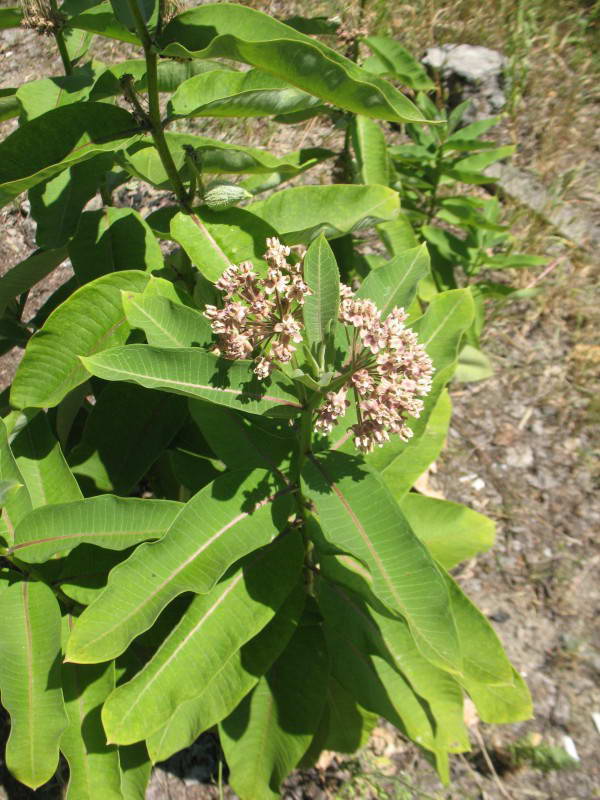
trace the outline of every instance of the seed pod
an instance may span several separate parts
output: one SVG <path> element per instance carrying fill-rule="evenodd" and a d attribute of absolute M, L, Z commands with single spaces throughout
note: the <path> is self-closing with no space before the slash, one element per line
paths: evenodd
<path fill-rule="evenodd" d="M 242 200 L 252 197 L 251 193 L 242 187 L 229 183 L 222 183 L 210 185 L 204 196 L 204 203 L 212 210 L 218 211 L 227 209 L 238 204 Z"/>

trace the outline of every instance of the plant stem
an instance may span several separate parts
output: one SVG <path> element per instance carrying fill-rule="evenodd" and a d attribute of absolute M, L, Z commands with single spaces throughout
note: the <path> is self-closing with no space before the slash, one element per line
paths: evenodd
<path fill-rule="evenodd" d="M 55 27 L 53 33 L 62 61 L 64 70 L 66 75 L 72 74 L 73 68 L 68 52 L 65 40 L 62 31 L 59 27 Z M 56 0 L 50 0 L 51 9 L 57 20 L 61 17 L 59 12 Z"/>

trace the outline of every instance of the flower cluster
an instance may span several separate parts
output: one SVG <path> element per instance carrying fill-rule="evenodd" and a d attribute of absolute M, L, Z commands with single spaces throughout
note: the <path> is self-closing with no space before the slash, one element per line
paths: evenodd
<path fill-rule="evenodd" d="M 403 309 L 395 307 L 383 321 L 380 312 L 371 300 L 356 298 L 350 287 L 342 286 L 339 319 L 352 330 L 350 365 L 345 372 L 349 377 L 343 387 L 327 395 L 325 403 L 319 410 L 315 428 L 324 433 L 330 432 L 336 420 L 344 414 L 349 403 L 347 399 L 348 390 L 352 390 L 356 400 L 358 422 L 351 427 L 356 447 L 362 452 L 370 453 L 376 445 L 382 446 L 394 433 L 406 442 L 413 433 L 406 423 L 406 417 L 419 417 L 423 407 L 423 397 L 430 391 L 433 370 L 432 363 L 423 346 L 418 343 L 416 334 L 404 325 L 407 315 Z"/>
<path fill-rule="evenodd" d="M 267 240 L 267 250 L 264 256 L 268 268 L 266 278 L 260 278 L 255 271 L 252 262 L 246 261 L 237 266 L 231 265 L 216 283 L 217 288 L 223 291 L 226 303 L 221 309 L 211 305 L 206 305 L 205 316 L 210 320 L 212 329 L 219 339 L 215 352 L 229 360 L 253 358 L 260 347 L 260 355 L 255 359 L 254 372 L 261 379 L 267 378 L 276 366 L 275 362 L 288 363 L 296 350 L 295 345 L 302 341 L 301 308 L 310 291 L 303 279 L 301 263 L 294 265 L 288 263 L 290 248 L 284 246 L 274 237 Z"/>

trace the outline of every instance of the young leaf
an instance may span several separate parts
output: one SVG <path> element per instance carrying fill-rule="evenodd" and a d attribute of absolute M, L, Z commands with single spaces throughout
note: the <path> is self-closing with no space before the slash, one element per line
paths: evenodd
<path fill-rule="evenodd" d="M 268 474 L 256 471 L 247 477 L 244 473 L 230 473 L 222 476 L 196 494 L 177 516 L 161 541 L 142 545 L 124 562 L 112 571 L 106 589 L 78 620 L 67 646 L 67 659 L 81 663 L 95 663 L 115 657 L 124 651 L 133 638 L 149 628 L 169 601 L 186 591 L 207 593 L 231 564 L 248 553 L 268 543 L 278 532 L 272 518 L 275 496 L 270 488 Z"/>
<path fill-rule="evenodd" d="M 188 117 L 202 116 L 207 117 L 261 117 L 278 114 L 290 113 L 310 108 L 319 104 L 319 100 L 310 95 L 291 86 L 286 82 L 258 70 L 243 72 L 231 70 L 218 70 L 193 77 L 181 84 L 172 96 L 168 106 L 169 116 L 177 117 L 181 116 Z"/>
<path fill-rule="evenodd" d="M 405 96 L 386 82 L 367 72 L 323 44 L 260 12 L 250 8 L 224 3 L 216 6 L 195 8 L 181 14 L 170 22 L 160 39 L 163 53 L 180 57 L 210 58 L 217 57 L 229 58 L 251 64 L 316 96 L 355 113 L 398 122 L 422 121 L 422 114 Z"/>
<path fill-rule="evenodd" d="M 200 686 L 209 697 L 223 688 L 217 677 L 241 648 L 270 621 L 298 578 L 302 562 L 302 541 L 298 532 L 292 532 L 255 555 L 229 579 L 222 581 L 209 593 L 195 598 L 179 622 L 152 658 L 134 678 L 116 689 L 104 704 L 102 718 L 109 740 L 128 744 L 147 736 L 166 724 L 179 705 L 197 695 Z"/>
<path fill-rule="evenodd" d="M 122 498 L 111 495 L 101 495 L 72 502 L 45 506 L 37 509 L 22 520 L 15 529 L 15 542 L 11 550 L 20 559 L 29 563 L 42 563 L 58 552 L 64 555 L 81 543 L 87 543 L 111 550 L 123 550 L 143 541 L 162 538 L 183 508 L 183 504 L 174 501 L 136 498 Z"/>
<path fill-rule="evenodd" d="M 458 671 L 461 667 L 460 647 L 450 608 L 450 601 L 444 577 L 412 530 L 381 478 L 369 469 L 361 459 L 340 453 L 330 452 L 324 456 L 312 457 L 306 464 L 303 474 L 311 501 L 315 504 L 324 535 L 329 543 L 340 551 L 354 555 L 367 566 L 371 574 L 374 592 L 385 605 L 401 613 L 406 619 L 421 651 L 433 663 L 450 671 Z"/>
<path fill-rule="evenodd" d="M 219 727 L 221 742 L 230 771 L 230 784 L 242 800 L 273 800 L 279 797 L 279 784 L 297 764 L 308 747 L 317 728 L 325 699 L 323 690 L 328 678 L 329 667 L 327 651 L 321 627 L 316 625 L 306 625 L 298 628 L 284 651 L 253 691 Z"/>
<path fill-rule="evenodd" d="M 35 790 L 52 777 L 58 765 L 60 737 L 67 725 L 60 680 L 61 656 L 61 622 L 59 606 L 54 595 L 48 586 L 40 582 L 19 581 L 0 591 L 0 638 L 3 644 L 0 654 L 0 687 L 3 705 L 11 717 L 11 726 L 5 754 L 7 768 L 21 782 Z"/>
<path fill-rule="evenodd" d="M 49 274 L 52 270 L 66 259 L 68 254 L 66 248 L 62 247 L 52 250 L 38 250 L 0 277 L 0 317 L 4 316 L 6 308 L 10 301 L 32 288 L 37 283 Z"/>
<path fill-rule="evenodd" d="M 91 354 L 107 347 L 125 343 L 130 331 L 121 305 L 121 290 L 142 291 L 150 277 L 138 271 L 131 270 L 104 276 L 82 287 L 72 295 L 50 315 L 42 329 L 30 339 L 12 385 L 11 392 L 11 404 L 17 408 L 36 407 L 50 407 L 58 404 L 70 390 L 84 382 L 88 374 L 77 356 Z"/>
<path fill-rule="evenodd" d="M 208 320 L 197 310 L 173 301 L 163 296 L 153 296 L 142 293 L 126 292 L 123 296 L 123 305 L 127 319 L 132 328 L 139 328 L 143 330 L 150 345 L 158 347 L 184 347 L 199 346 L 205 348 L 212 343 L 214 337 Z"/>
<path fill-rule="evenodd" d="M 107 380 L 130 381 L 149 388 L 158 388 L 178 394 L 200 398 L 255 414 L 269 413 L 277 409 L 291 415 L 302 407 L 283 377 L 272 375 L 270 381 L 260 382 L 250 368 L 249 362 L 236 362 L 226 361 L 198 348 L 158 348 L 147 345 L 129 345 L 122 347 L 116 347 L 105 353 L 82 359 L 85 368 L 94 374 Z"/>
<path fill-rule="evenodd" d="M 397 306 L 407 309 L 415 296 L 419 281 L 428 274 L 430 269 L 429 256 L 426 245 L 422 244 L 418 247 L 413 248 L 397 254 L 385 264 L 369 273 L 357 293 L 358 297 L 371 299 L 382 312 L 382 319 L 386 318 L 391 310 Z"/>
<path fill-rule="evenodd" d="M 162 253 L 158 242 L 148 225 L 134 209 L 108 206 L 98 210 L 85 212 L 80 216 L 78 228 L 69 246 L 69 256 L 79 283 L 84 284 L 110 272 L 135 269 L 149 272 L 162 269 L 164 265 Z"/>
<path fill-rule="evenodd" d="M 136 135 L 136 123 L 131 114 L 122 108 L 103 103 L 81 103 L 53 109 L 32 121 L 21 126 L 0 143 L 0 205 L 4 205 L 22 192 L 76 164 L 103 152 L 112 152 L 130 143 Z"/>
<path fill-rule="evenodd" d="M 325 345 L 328 341 L 333 339 L 338 313 L 340 288 L 339 287 L 339 271 L 335 257 L 324 235 L 322 234 L 309 246 L 304 259 L 304 279 L 312 293 L 306 297 L 303 309 L 303 316 L 309 343 L 316 346 Z"/>
<path fill-rule="evenodd" d="M 292 187 L 278 192 L 265 200 L 250 204 L 247 209 L 264 220 L 280 233 L 280 238 L 288 244 L 308 244 L 321 233 L 331 238 L 371 226 L 383 221 L 394 219 L 399 211 L 398 193 L 386 187 L 375 186 L 342 185 L 328 186 L 315 185 Z"/>
<path fill-rule="evenodd" d="M 357 159 L 358 173 L 358 182 L 365 184 L 377 184 L 388 186 L 390 182 L 390 164 L 384 135 L 378 124 L 368 117 L 358 115 L 351 121 L 351 133 L 354 151 Z"/>

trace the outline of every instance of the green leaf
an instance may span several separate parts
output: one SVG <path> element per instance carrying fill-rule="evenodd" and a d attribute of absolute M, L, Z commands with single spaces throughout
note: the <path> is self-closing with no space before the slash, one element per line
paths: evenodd
<path fill-rule="evenodd" d="M 129 144 L 135 137 L 136 123 L 131 114 L 123 109 L 103 103 L 81 103 L 54 109 L 21 126 L 0 143 L 0 204 L 4 205 L 22 192 L 76 164 L 91 158 L 101 152 L 111 152 Z"/>
<path fill-rule="evenodd" d="M 318 726 L 324 703 L 323 687 L 328 678 L 329 666 L 325 641 L 320 626 L 306 625 L 298 628 L 284 651 L 253 691 L 219 727 L 221 742 L 230 771 L 229 783 L 242 800 L 273 800 L 279 797 L 279 784 L 297 764 L 308 747 Z"/>
<path fill-rule="evenodd" d="M 49 180 L 30 188 L 28 196 L 31 204 L 31 214 L 37 223 L 36 240 L 39 246 L 47 248 L 63 247 L 75 232 L 83 209 L 94 195 L 114 161 L 112 153 L 103 153 L 60 173 Z"/>
<path fill-rule="evenodd" d="M 366 745 L 371 731 L 377 722 L 377 716 L 360 707 L 352 693 L 349 692 L 331 675 L 327 686 L 325 712 L 326 716 L 326 735 L 323 742 L 322 750 L 330 750 L 343 753 L 352 753 Z"/>
<path fill-rule="evenodd" d="M 424 547 L 414 534 L 396 502 L 377 473 L 370 471 L 361 459 L 340 453 L 330 452 L 324 456 L 312 457 L 306 464 L 303 474 L 311 501 L 315 505 L 326 540 L 340 551 L 354 555 L 370 570 L 374 592 L 385 605 L 401 613 L 406 619 L 421 651 L 432 663 L 451 671 L 459 671 L 461 660 L 458 639 L 452 618 L 448 593 L 444 578 Z"/>
<path fill-rule="evenodd" d="M 197 696 L 199 687 L 209 696 L 223 688 L 216 678 L 242 647 L 270 621 L 298 578 L 302 563 L 302 541 L 299 533 L 294 532 L 256 554 L 230 578 L 219 583 L 209 594 L 195 598 L 179 622 L 152 658 L 134 678 L 116 689 L 104 704 L 102 718 L 109 739 L 122 743 L 134 742 L 156 731 L 167 723 L 180 704 Z"/>
<path fill-rule="evenodd" d="M 17 98 L 17 88 L 6 88 L 4 89 L 0 89 L 0 122 L 11 119 L 19 115 L 21 108 Z M 0 9 L 0 14 L 2 13 L 2 9 Z"/>
<path fill-rule="evenodd" d="M 487 379 L 493 375 L 494 370 L 488 357 L 482 351 L 471 345 L 467 344 L 463 346 L 459 355 L 456 370 L 454 376 L 454 380 L 458 382 L 473 382 Z"/>
<path fill-rule="evenodd" d="M 15 528 L 15 542 L 11 550 L 19 559 L 29 563 L 42 563 L 57 553 L 64 555 L 80 544 L 87 543 L 111 550 L 123 550 L 141 542 L 162 537 L 183 508 L 183 504 L 172 501 L 135 498 L 122 498 L 111 495 L 102 495 L 72 502 L 45 506 L 37 509 L 22 520 Z"/>
<path fill-rule="evenodd" d="M 21 24 L 22 18 L 22 10 L 18 7 L 5 7 L 0 10 L 0 29 L 4 29 L 17 27 Z"/>
<path fill-rule="evenodd" d="M 385 447 L 377 449 L 366 457 L 366 462 L 381 475 L 397 502 L 400 502 L 419 477 L 439 455 L 446 439 L 452 411 L 451 402 L 447 391 L 443 390 L 431 412 L 425 429 L 417 441 L 413 438 L 406 444 L 397 439 L 387 443 Z"/>
<path fill-rule="evenodd" d="M 207 347 L 213 340 L 213 334 L 207 319 L 197 310 L 173 301 L 163 296 L 151 296 L 141 293 L 126 292 L 123 296 L 123 305 L 128 321 L 132 328 L 139 328 L 143 330 L 149 344 L 158 347 L 189 347 L 194 346 Z"/>
<path fill-rule="evenodd" d="M 132 384 L 115 383 L 104 386 L 86 421 L 80 440 L 68 456 L 71 468 L 84 488 L 91 482 L 88 493 L 99 491 L 111 491 L 127 496 L 136 486 L 170 443 L 184 422 L 186 415 L 186 405 L 184 399 L 171 394 L 147 390 Z"/>
<path fill-rule="evenodd" d="M 428 274 L 430 269 L 429 256 L 426 245 L 425 244 L 399 253 L 384 265 L 370 272 L 357 293 L 358 297 L 367 298 L 373 301 L 382 312 L 382 319 L 386 318 L 392 309 L 397 306 L 408 309 L 416 293 L 419 281 Z"/>
<path fill-rule="evenodd" d="M 319 104 L 319 100 L 279 79 L 258 70 L 243 72 L 221 69 L 193 77 L 181 84 L 171 98 L 168 107 L 169 116 L 176 117 L 251 117 L 290 113 L 313 107 Z"/>
<path fill-rule="evenodd" d="M 218 478 L 194 496 L 175 519 L 162 540 L 152 544 L 143 544 L 124 562 L 112 571 L 106 589 L 78 620 L 67 646 L 67 659 L 81 663 L 96 663 L 119 655 L 138 634 L 148 629 L 169 602 L 185 591 L 207 593 L 231 564 L 253 550 L 267 543 L 278 533 L 272 518 L 274 495 L 269 496 L 267 473 L 256 471 L 247 477 L 242 473 L 230 473 Z"/>
<path fill-rule="evenodd" d="M 86 368 L 94 374 L 107 380 L 130 381 L 149 388 L 158 388 L 178 394 L 204 399 L 254 414 L 275 413 L 292 414 L 302 407 L 283 377 L 276 374 L 267 381 L 259 381 L 252 371 L 248 362 L 240 361 L 236 362 L 226 361 L 198 348 L 159 348 L 141 344 L 113 348 L 109 351 L 82 360 Z"/>
<path fill-rule="evenodd" d="M 165 726 L 151 735 L 147 742 L 148 748 L 154 762 L 163 760 L 193 743 L 199 735 L 228 716 L 254 686 L 284 649 L 295 630 L 304 606 L 306 595 L 303 585 L 298 584 L 279 608 L 274 618 L 254 637 L 220 664 L 209 675 L 199 694 L 179 705 Z M 258 607 L 261 618 L 265 613 L 265 607 Z M 208 597 L 214 596 L 215 589 Z"/>
<path fill-rule="evenodd" d="M 64 458 L 61 448 L 50 427 L 47 416 L 43 411 L 27 410 L 17 422 L 15 428 L 11 445 L 18 467 L 29 493 L 33 508 L 45 505 L 79 500 L 82 496 L 80 489 Z"/>
<path fill-rule="evenodd" d="M 105 1 L 86 9 L 81 13 L 68 19 L 68 29 L 79 29 L 140 46 L 141 42 L 136 35 L 120 22 L 116 18 L 109 0 Z"/>
<path fill-rule="evenodd" d="M 101 705 L 114 688 L 115 678 L 114 662 L 103 665 L 62 664 L 62 682 L 68 725 L 60 740 L 60 748 L 69 765 L 69 780 L 66 793 L 66 800 L 93 800 L 100 795 L 107 800 L 122 800 L 118 749 L 107 744 L 100 717 Z M 66 634 L 74 622 L 70 616 L 65 619 Z"/>
<path fill-rule="evenodd" d="M 156 27 L 159 13 L 159 4 L 158 0 L 134 0 L 142 20 L 151 31 Z M 127 0 L 111 0 L 111 5 L 114 11 L 116 19 L 124 25 L 129 30 L 136 31 L 136 21 L 133 15 Z"/>
<path fill-rule="evenodd" d="M 499 123 L 502 118 L 499 116 L 476 121 L 454 132 L 447 138 L 443 144 L 444 149 L 453 149 L 456 145 L 467 144 L 471 144 L 480 136 Z"/>
<path fill-rule="evenodd" d="M 60 680 L 61 627 L 60 610 L 54 595 L 48 586 L 40 582 L 19 581 L 0 591 L 0 638 L 3 644 L 0 654 L 0 687 L 3 705 L 11 717 L 10 733 L 6 747 L 6 765 L 15 778 L 35 790 L 52 777 L 58 765 L 60 737 L 67 725 Z"/>
<path fill-rule="evenodd" d="M 409 249 L 414 248 L 419 244 L 407 215 L 401 212 L 399 216 L 392 221 L 382 223 L 377 226 L 377 230 L 390 256 L 396 256 Z"/>
<path fill-rule="evenodd" d="M 0 318 L 4 315 L 7 306 L 11 300 L 28 291 L 37 283 L 49 274 L 56 267 L 66 259 L 68 254 L 66 248 L 62 247 L 51 250 L 38 250 L 0 277 Z"/>
<path fill-rule="evenodd" d="M 429 91 L 435 88 L 424 67 L 403 47 L 396 41 L 390 38 L 379 36 L 370 36 L 361 40 L 375 54 L 364 63 L 364 68 L 379 75 L 388 75 L 397 79 L 416 91 Z"/>
<path fill-rule="evenodd" d="M 65 41 L 68 56 L 73 66 L 87 54 L 94 35 L 89 32 L 65 27 L 63 31 L 63 37 Z"/>
<path fill-rule="evenodd" d="M 92 61 L 84 66 L 75 68 L 71 74 L 57 77 L 43 78 L 22 84 L 17 91 L 17 98 L 23 111 L 22 116 L 22 122 L 30 121 L 58 107 L 79 103 L 87 99 L 94 84 L 106 69 L 104 63 Z"/>
<path fill-rule="evenodd" d="M 267 175 L 255 175 L 245 179 L 239 184 L 255 195 L 268 190 L 272 189 L 306 171 L 316 164 L 333 157 L 336 153 L 324 148 L 304 148 L 286 155 L 288 160 L 297 160 L 296 168 L 287 167 L 283 170 L 274 171 Z"/>
<path fill-rule="evenodd" d="M 530 693 L 523 679 L 514 668 L 510 679 L 501 684 L 490 685 L 463 678 L 462 683 L 475 704 L 479 715 L 484 722 L 492 724 L 502 724 L 519 722 L 529 719 L 533 716 L 533 711 Z"/>
<path fill-rule="evenodd" d="M 163 53 L 175 56 L 201 58 L 224 57 L 248 63 L 318 97 L 355 113 L 393 121 L 421 121 L 422 116 L 418 109 L 403 95 L 386 82 L 372 75 L 321 43 L 260 12 L 250 8 L 224 3 L 216 6 L 195 8 L 181 14 L 169 23 L 160 38 Z"/>
<path fill-rule="evenodd" d="M 303 317 L 309 343 L 318 346 L 333 340 L 334 333 L 338 315 L 340 288 L 339 272 L 335 256 L 324 235 L 322 234 L 313 241 L 306 252 L 303 263 L 304 273 L 304 279 L 312 293 L 306 297 L 303 309 Z"/>
<path fill-rule="evenodd" d="M 339 185 L 328 186 L 315 185 L 292 187 L 278 192 L 265 200 L 250 204 L 246 209 L 264 220 L 275 229 L 286 244 L 307 244 L 322 233 L 330 239 L 353 231 L 370 227 L 380 222 L 395 218 L 399 210 L 398 192 L 383 186 Z"/>
<path fill-rule="evenodd" d="M 29 341 L 13 382 L 11 392 L 11 404 L 17 408 L 34 407 L 49 407 L 57 405 L 69 391 L 85 381 L 89 374 L 77 356 L 91 354 L 108 347 L 125 343 L 130 331 L 122 309 L 121 290 L 142 291 L 150 276 L 138 271 L 131 270 L 104 276 L 82 287 L 76 291 L 61 305 L 51 313 L 43 327 Z"/>
<path fill-rule="evenodd" d="M 390 164 L 384 134 L 376 122 L 367 117 L 358 115 L 351 121 L 351 133 L 354 151 L 357 159 L 358 178 L 357 182 L 365 184 L 377 184 L 388 186 L 390 182 Z"/>
<path fill-rule="evenodd" d="M 0 480 L 8 483 L 14 487 L 3 499 L 4 513 L 3 515 L 8 523 L 9 537 L 12 541 L 13 528 L 32 510 L 32 504 L 30 496 L 9 444 L 7 428 L 5 422 L 1 420 L 0 425 Z"/>
<path fill-rule="evenodd" d="M 446 177 L 446 181 L 442 180 L 442 183 L 447 182 L 447 178 L 451 178 L 469 184 L 483 184 L 492 182 L 494 180 L 482 173 L 488 166 L 511 155 L 515 152 L 515 148 L 512 144 L 468 156 L 458 160 L 448 165 L 442 162 L 442 175 Z"/>
<path fill-rule="evenodd" d="M 495 524 L 491 519 L 463 505 L 444 500 L 408 492 L 400 505 L 414 532 L 425 545 L 433 557 L 447 569 L 454 567 L 460 562 L 486 551 L 493 546 L 495 535 Z"/>
<path fill-rule="evenodd" d="M 532 268 L 545 266 L 548 262 L 548 259 L 544 257 L 526 254 L 511 254 L 507 255 L 494 255 L 484 256 L 484 264 L 494 269 L 519 268 Z"/>
<path fill-rule="evenodd" d="M 151 777 L 152 766 L 144 743 L 140 742 L 133 745 L 119 747 L 119 760 L 122 773 L 121 778 L 121 788 L 123 800 L 145 800 L 147 785 Z"/>
<path fill-rule="evenodd" d="M 78 228 L 69 246 L 69 254 L 75 273 L 81 285 L 108 273 L 135 269 L 149 272 L 162 269 L 164 265 L 162 253 L 158 242 L 149 226 L 135 209 L 106 206 L 101 209 L 85 212 L 80 216 Z"/>

